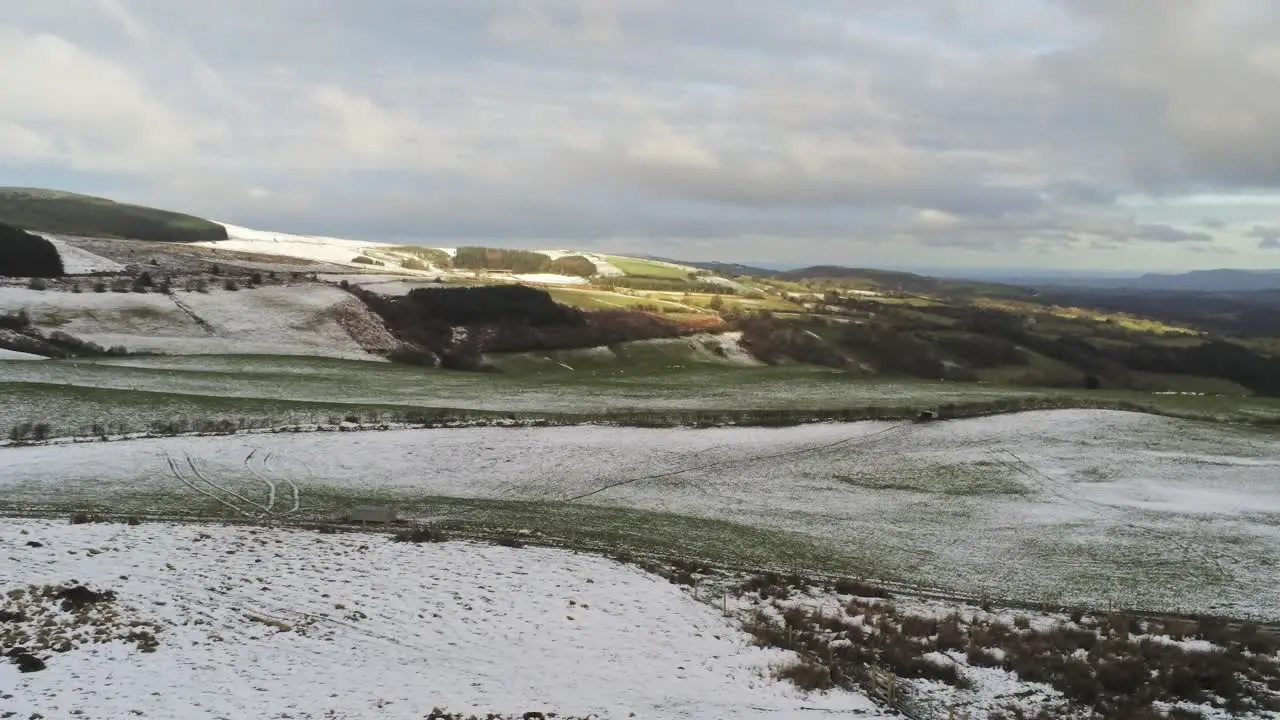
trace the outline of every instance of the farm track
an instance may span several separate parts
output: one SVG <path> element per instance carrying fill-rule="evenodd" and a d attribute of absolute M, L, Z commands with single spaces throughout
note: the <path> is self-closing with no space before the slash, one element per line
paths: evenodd
<path fill-rule="evenodd" d="M 1280 619 L 1267 619 L 1157 612 L 1139 608 L 1114 606 L 1106 608 L 1088 605 L 1060 605 L 951 592 L 942 589 L 862 578 L 863 582 L 898 596 L 970 605 L 989 605 L 997 608 L 1067 614 L 1074 612 L 1120 614 L 1146 620 L 1169 621 L 1210 619 L 1222 622 L 1228 629 L 1239 630 L 1246 624 L 1254 625 L 1263 632 L 1280 638 Z M 99 522 L 124 522 L 132 520 L 197 525 L 231 525 L 304 530 L 324 529 L 340 532 L 357 532 L 390 535 L 413 526 L 410 522 L 386 526 L 370 526 L 301 515 L 279 517 L 229 516 L 163 513 L 106 513 L 94 512 L 93 517 Z M 773 573 L 786 576 L 796 574 L 795 568 L 777 566 L 767 567 L 710 562 L 675 554 L 645 552 L 632 554 L 639 559 L 672 563 L 694 560 L 726 573 L 754 574 Z M 529 545 L 609 555 L 620 550 L 617 546 L 577 541 L 571 542 L 522 535 L 521 541 Z M 511 537 L 509 531 L 460 528 L 446 529 L 450 539 L 488 541 Z M 0 517 L 34 519 L 67 518 L 68 510 L 41 510 L 0 507 Z M 801 577 L 816 583 L 833 583 L 844 577 L 819 573 L 800 573 Z"/>

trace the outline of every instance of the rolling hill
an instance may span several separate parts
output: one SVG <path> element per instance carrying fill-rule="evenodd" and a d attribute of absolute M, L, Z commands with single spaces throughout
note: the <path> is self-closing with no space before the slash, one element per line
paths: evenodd
<path fill-rule="evenodd" d="M 186 214 L 117 202 L 104 198 L 38 188 L 0 187 L 0 222 L 31 231 L 64 235 L 121 238 L 173 242 L 188 242 L 227 239 L 227 230 L 222 225 Z"/>

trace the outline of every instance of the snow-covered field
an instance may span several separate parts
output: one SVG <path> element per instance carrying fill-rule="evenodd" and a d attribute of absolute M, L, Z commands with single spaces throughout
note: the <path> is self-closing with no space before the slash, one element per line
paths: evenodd
<path fill-rule="evenodd" d="M 184 354 L 288 354 L 360 359 L 371 358 L 337 321 L 331 309 L 351 298 L 346 292 L 327 284 L 307 283 L 290 286 L 272 285 L 232 292 L 214 286 L 208 293 L 176 291 L 172 297 L 160 294 L 35 291 L 24 288 L 0 287 L 0 312 L 27 311 L 37 328 L 62 331 L 104 346 L 125 345 L 129 350 Z"/>
<path fill-rule="evenodd" d="M 602 558 L 548 549 L 515 549 L 459 542 L 417 545 L 392 543 L 386 536 L 326 535 L 284 530 L 162 525 L 74 525 L 41 521 L 5 521 L 0 532 L 9 556 L 0 567 L 0 590 L 76 582 L 117 593 L 112 605 L 121 620 L 157 627 L 154 653 L 124 641 L 73 640 L 68 652 L 40 652 L 48 669 L 22 675 L 8 662 L 0 665 L 0 708 L 23 717 L 117 720 L 130 717 L 182 720 L 256 718 L 409 720 L 423 718 L 436 706 L 467 712 L 555 712 L 562 715 L 721 720 L 728 718 L 886 717 L 862 696 L 845 692 L 806 695 L 771 676 L 772 668 L 795 658 L 790 652 L 752 647 L 731 620 L 664 580 Z M 49 601 L 39 614 L 68 621 Z"/>
<path fill-rule="evenodd" d="M 297 258 L 340 265 L 360 267 L 351 260 L 360 255 L 365 248 L 392 247 L 386 243 L 319 236 L 305 236 L 276 232 L 256 230 L 221 222 L 227 230 L 229 240 L 201 242 L 193 245 L 229 250 Z"/>
<path fill-rule="evenodd" d="M 221 222 L 227 230 L 229 240 L 194 243 L 196 245 L 236 251 L 290 257 L 351 267 L 368 267 L 352 261 L 367 249 L 386 259 L 386 249 L 398 247 L 394 244 L 320 236 L 305 236 L 279 232 L 257 230 Z M 606 277 L 621 276 L 625 274 L 603 256 L 595 253 L 565 250 L 539 250 L 552 259 L 573 255 L 585 257 L 595 265 L 599 275 Z M 570 285 L 586 284 L 586 280 L 578 277 L 544 273 L 512 276 L 518 281 L 539 284 Z M 465 271 L 456 272 L 446 268 L 428 267 L 427 271 L 411 271 L 389 266 L 390 271 L 403 275 L 438 274 L 465 277 L 473 274 Z M 452 256 L 456 254 L 456 248 L 435 248 Z"/>
<path fill-rule="evenodd" d="M 44 356 L 36 355 L 0 348 L 0 359 L 7 360 L 42 360 L 46 359 Z"/>
<path fill-rule="evenodd" d="M 121 272 L 125 269 L 124 265 L 68 243 L 56 236 L 41 234 L 54 245 L 58 252 L 62 261 L 65 274 L 70 275 L 84 275 L 94 273 L 106 273 Z"/>
<path fill-rule="evenodd" d="M 197 491 L 230 489 L 264 507 L 270 485 L 276 514 L 292 506 L 288 482 L 299 487 L 299 515 L 321 515 L 372 499 L 397 505 L 413 516 L 448 516 L 464 497 L 494 522 L 543 523 L 548 532 L 613 517 L 613 509 L 649 511 L 642 528 L 624 528 L 634 543 L 675 534 L 683 518 L 734 522 L 707 531 L 726 535 L 722 544 L 708 543 L 724 562 L 777 541 L 751 531 L 777 532 L 814 546 L 838 570 L 983 596 L 1280 618 L 1280 597 L 1273 592 L 1280 550 L 1280 437 L 1260 431 L 1107 411 L 1055 411 L 921 425 L 878 423 L 828 424 L 779 429 L 654 430 L 600 427 L 403 431 L 169 439 L 0 450 L 6 472 L 0 475 L 0 498 L 11 507 L 98 505 L 130 512 L 188 510 L 262 514 L 254 505 L 233 499 L 237 512 Z M 554 501 L 558 515 L 521 514 L 527 501 Z"/>

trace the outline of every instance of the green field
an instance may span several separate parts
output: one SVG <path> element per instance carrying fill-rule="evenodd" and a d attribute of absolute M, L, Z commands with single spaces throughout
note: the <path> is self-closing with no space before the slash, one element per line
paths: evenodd
<path fill-rule="evenodd" d="M 687 280 L 691 270 L 665 263 L 636 258 L 617 256 L 606 256 L 606 260 L 625 274 L 631 276 Z"/>
<path fill-rule="evenodd" d="M 683 422 L 698 414 L 726 413 L 719 421 L 752 421 L 733 414 L 754 411 L 779 411 L 792 420 L 834 417 L 905 417 L 918 410 L 950 407 L 957 414 L 1039 407 L 1105 407 L 1140 410 L 1180 417 L 1267 424 L 1280 422 L 1280 399 L 1069 390 L 880 378 L 871 380 L 813 366 L 744 367 L 678 342 L 631 345 L 621 349 L 523 353 L 495 358 L 503 372 L 478 374 L 423 369 L 385 363 L 284 356 L 178 356 L 84 361 L 0 361 L 0 425 L 46 421 L 63 434 L 76 434 L 92 424 L 123 423 L 137 431 L 159 421 L 218 418 L 257 425 L 320 422 L 331 416 L 359 415 L 362 419 L 396 419 L 417 410 L 452 410 L 460 416 L 499 414 L 579 416 L 582 420 L 620 418 L 636 412 Z"/>

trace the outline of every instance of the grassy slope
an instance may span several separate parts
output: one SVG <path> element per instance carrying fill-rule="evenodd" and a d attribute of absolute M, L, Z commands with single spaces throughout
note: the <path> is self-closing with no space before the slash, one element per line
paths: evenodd
<path fill-rule="evenodd" d="M 0 222 L 35 231 L 59 234 L 164 241 L 193 241 L 226 239 L 226 231 L 223 226 L 194 216 L 146 207 L 119 203 L 103 198 L 33 188 L 0 188 Z"/>
<path fill-rule="evenodd" d="M 607 256 L 606 260 L 628 276 L 648 277 L 687 280 L 691 269 L 655 261 L 619 256 Z"/>
<path fill-rule="evenodd" d="M 509 414 L 569 421 L 614 418 L 624 422 L 692 422 L 700 417 L 751 422 L 750 412 L 782 412 L 781 420 L 910 416 L 921 409 L 943 408 L 956 415 L 1037 407 L 1094 407 L 1141 410 L 1180 417 L 1252 423 L 1280 424 L 1280 400 L 1263 398 L 1163 395 L 1136 392 L 1067 390 L 905 380 L 860 380 L 841 373 L 805 366 L 741 368 L 697 360 L 674 342 L 666 352 L 660 344 L 623 358 L 592 362 L 586 355 L 570 359 L 570 369 L 553 361 L 533 362 L 527 357 L 512 359 L 500 375 L 432 371 L 377 363 L 310 358 L 227 356 L 137 358 L 125 361 L 135 366 L 88 362 L 0 362 L 0 420 L 6 429 L 20 422 L 49 422 L 57 435 L 71 435 L 94 423 L 125 422 L 131 431 L 142 430 L 159 421 L 223 419 L 255 425 L 306 423 L 354 413 L 365 419 L 395 419 L 417 411 L 433 415 L 445 408 L 449 417 L 479 417 Z"/>

